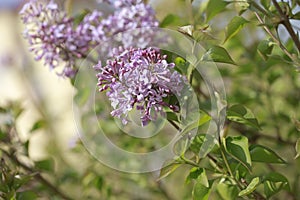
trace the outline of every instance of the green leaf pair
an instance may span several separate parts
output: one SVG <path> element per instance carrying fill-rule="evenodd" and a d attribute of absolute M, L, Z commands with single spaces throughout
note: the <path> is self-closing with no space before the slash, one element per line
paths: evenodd
<path fill-rule="evenodd" d="M 257 120 L 254 115 L 249 109 L 242 105 L 238 104 L 231 106 L 227 111 L 227 118 L 228 120 L 247 125 L 256 129 L 261 130 L 260 126 Z"/>
<path fill-rule="evenodd" d="M 248 149 L 248 141 L 247 137 L 241 136 L 237 136 L 235 137 L 231 137 L 223 138 L 223 141 L 226 152 L 232 157 L 244 166 L 251 172 L 251 168 L 252 162 L 275 163 L 273 164 L 286 164 L 285 160 L 283 159 L 279 156 L 273 151 L 267 147 L 260 145 L 254 144 L 256 145 L 251 145 Z"/>

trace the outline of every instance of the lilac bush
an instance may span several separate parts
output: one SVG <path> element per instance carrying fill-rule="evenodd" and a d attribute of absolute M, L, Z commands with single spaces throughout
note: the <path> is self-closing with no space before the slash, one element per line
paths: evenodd
<path fill-rule="evenodd" d="M 143 127 L 149 123 L 149 122 L 157 119 L 157 114 L 159 113 L 163 115 L 163 107 L 166 106 L 175 111 L 179 110 L 178 106 L 169 104 L 164 101 L 165 98 L 171 95 L 175 95 L 179 96 L 184 86 L 184 77 L 177 72 L 170 70 L 174 67 L 174 63 L 167 63 L 165 55 L 161 55 L 158 49 L 152 48 L 145 48 L 147 49 L 131 48 L 126 50 L 122 49 L 116 49 L 115 53 L 112 59 L 107 61 L 107 65 L 103 67 L 100 63 L 94 67 L 100 72 L 97 74 L 99 90 L 102 91 L 108 90 L 107 94 L 114 110 L 111 112 L 112 116 L 120 118 L 125 125 L 128 121 L 128 114 L 136 105 L 136 109 L 141 111 L 141 119 Z"/>
<path fill-rule="evenodd" d="M 0 123 L 0 199 L 31 199 L 44 198 L 75 199 L 231 199 L 300 199 L 299 177 L 300 135 L 299 79 L 296 71 L 300 65 L 300 49 L 299 28 L 295 25 L 300 22 L 299 0 L 283 1 L 247 1 L 243 2 L 222 0 L 192 1 L 161 1 L 158 5 L 171 6 L 160 10 L 160 16 L 165 16 L 159 27 L 177 28 L 178 34 L 170 45 L 175 51 L 168 51 L 168 59 L 157 46 L 162 47 L 160 37 L 165 41 L 172 41 L 158 32 L 159 23 L 152 8 L 141 0 L 93 0 L 106 4 L 108 12 L 102 13 L 96 9 L 70 17 L 52 0 L 28 0 L 21 12 L 22 20 L 26 27 L 25 35 L 37 60 L 42 60 L 52 69 L 63 66 L 61 76 L 70 77 L 77 93 L 74 99 L 78 129 L 81 139 L 78 143 L 70 142 L 79 161 L 84 160 L 83 165 L 78 168 L 78 163 L 74 163 L 74 170 L 64 154 L 65 148 L 49 151 L 50 159 L 36 161 L 30 156 L 31 140 L 19 138 L 17 118 L 23 113 L 21 103 L 0 105 L 0 117 L 9 116 L 11 120 Z M 49 109 L 44 98 L 36 98 L 33 103 L 42 118 L 36 121 L 28 133 L 42 130 L 48 133 L 61 130 L 57 125 L 58 120 L 47 116 Z M 100 92 L 105 92 L 111 103 L 112 115 L 128 125 L 115 127 L 111 119 L 107 119 L 105 102 L 91 91 L 97 83 Z M 82 76 L 84 80 L 75 79 L 79 60 L 95 61 L 93 65 L 84 62 L 85 69 L 94 66 L 93 78 Z M 130 123 L 130 111 L 139 111 L 142 125 L 158 120 L 144 129 Z M 128 178 L 130 172 L 134 173 L 155 171 L 163 165 L 159 177 L 152 172 L 147 183 L 136 175 Z M 172 174 L 177 169 L 181 169 L 169 186 L 164 186 L 165 181 L 154 184 L 153 178 L 160 180 Z M 85 153 L 79 154 L 81 144 L 106 167 L 94 163 L 94 159 L 89 161 Z M 163 115 L 175 129 L 160 129 L 164 124 L 156 118 Z M 115 170 L 125 171 L 126 178 L 116 175 Z M 164 141 L 168 141 L 174 134 L 174 139 L 166 145 L 162 145 Z M 67 1 L 71 8 L 77 1 Z M 172 151 L 169 158 L 163 151 Z M 186 187 L 182 187 L 182 182 L 176 180 L 185 180 Z M 221 63 L 220 68 L 214 66 L 214 62 Z M 101 117 L 105 123 L 95 123 Z M 91 109 L 92 98 L 97 100 Z M 221 75 L 226 78 L 225 86 L 222 80 Z M 110 174 L 107 166 L 114 168 Z M 176 191 L 172 188 L 188 188 Z"/>

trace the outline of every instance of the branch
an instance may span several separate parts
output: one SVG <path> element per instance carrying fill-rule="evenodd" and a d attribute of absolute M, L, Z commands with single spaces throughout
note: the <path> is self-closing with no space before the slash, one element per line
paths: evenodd
<path fill-rule="evenodd" d="M 300 42 L 298 37 L 294 31 L 291 24 L 289 19 L 287 15 L 285 14 L 276 0 L 272 0 L 272 2 L 274 5 L 277 11 L 279 12 L 282 22 L 281 22 L 285 27 L 290 35 L 296 46 L 299 52 L 300 50 Z"/>
<path fill-rule="evenodd" d="M 65 194 L 61 191 L 55 186 L 38 173 L 34 175 L 34 178 L 48 188 L 54 193 L 61 197 L 63 199 L 68 200 L 72 200 L 72 198 L 71 198 Z M 14 154 L 11 154 L 6 151 L 2 149 L 1 148 L 1 152 L 2 152 L 12 161 L 17 165 L 21 167 L 25 170 L 30 173 L 35 173 L 35 170 L 31 168 L 25 164 L 20 161 Z"/>

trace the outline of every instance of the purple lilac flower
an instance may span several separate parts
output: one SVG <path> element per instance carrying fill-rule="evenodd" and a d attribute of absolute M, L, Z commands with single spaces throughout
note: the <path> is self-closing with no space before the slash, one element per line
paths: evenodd
<path fill-rule="evenodd" d="M 109 4 L 115 7 L 116 8 L 124 7 L 134 5 L 136 5 L 143 2 L 143 0 L 98 0 L 99 4 L 100 3 L 104 2 Z"/>
<path fill-rule="evenodd" d="M 151 27 L 158 27 L 159 24 L 155 17 L 154 11 L 150 6 L 146 5 L 140 0 L 117 0 L 119 1 L 106 0 L 116 8 L 115 12 L 103 20 L 102 13 L 96 10 L 85 16 L 82 22 L 75 27 L 73 18 L 67 17 L 65 12 L 59 10 L 58 5 L 52 0 L 30 0 L 23 8 L 20 13 L 22 17 L 23 22 L 26 26 L 24 33 L 30 44 L 30 50 L 34 52 L 36 60 L 44 60 L 45 64 L 52 69 L 62 64 L 66 64 L 61 74 L 64 76 L 71 77 L 75 75 L 77 71 L 75 66 L 75 61 L 80 58 L 84 58 L 90 50 L 100 44 L 101 46 L 101 52 L 110 55 L 111 47 L 108 41 L 113 37 L 114 42 L 119 42 L 123 47 L 127 48 L 133 46 L 143 48 L 147 46 L 153 39 L 155 33 Z"/>
<path fill-rule="evenodd" d="M 98 80 L 99 91 L 103 91 L 108 90 L 107 94 L 113 108 L 112 115 L 121 119 L 124 125 L 128 122 L 128 114 L 135 106 L 136 109 L 141 111 L 141 119 L 143 127 L 149 123 L 149 122 L 157 119 L 158 114 L 164 115 L 163 108 L 166 106 L 177 112 L 179 107 L 175 105 L 170 105 L 163 100 L 170 95 L 175 95 L 179 96 L 184 86 L 185 79 L 177 72 L 171 70 L 175 64 L 166 62 L 166 55 L 161 55 L 158 49 L 149 47 L 145 49 L 136 48 L 132 48 L 125 50 L 123 48 L 115 49 L 113 59 L 107 61 L 107 65 L 103 67 L 100 63 L 94 67 L 100 72 L 97 74 Z"/>
<path fill-rule="evenodd" d="M 136 0 L 126 0 L 121 2 L 126 3 L 127 6 L 123 6 L 116 9 L 114 13 L 101 21 L 101 22 L 97 28 L 94 32 L 94 40 L 103 41 L 109 41 L 113 37 L 114 42 L 119 42 L 123 47 L 127 48 L 132 46 L 140 48 L 145 48 L 153 40 L 155 33 L 152 27 L 158 27 L 159 23 L 156 18 L 154 10 L 150 6 L 145 4 L 140 1 Z M 134 2 L 136 3 L 129 3 Z"/>
<path fill-rule="evenodd" d="M 34 52 L 36 60 L 44 59 L 45 65 L 48 65 L 52 70 L 62 63 L 66 64 L 61 74 L 64 76 L 71 77 L 75 75 L 77 70 L 74 66 L 76 59 L 84 57 L 89 49 L 91 48 L 92 31 L 89 25 L 98 20 L 101 14 L 96 12 L 88 15 L 84 22 L 89 22 L 87 25 L 83 24 L 79 26 L 75 29 L 73 19 L 67 16 L 65 12 L 59 10 L 58 5 L 52 1 L 44 1 L 32 0 L 25 4 L 20 13 L 22 17 L 23 22 L 26 26 L 24 33 L 26 39 L 28 39 L 30 46 L 30 50 Z"/>

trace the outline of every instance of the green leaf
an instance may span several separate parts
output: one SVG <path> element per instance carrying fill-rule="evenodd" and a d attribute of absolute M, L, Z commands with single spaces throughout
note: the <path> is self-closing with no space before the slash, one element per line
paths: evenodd
<path fill-rule="evenodd" d="M 282 76 L 282 74 L 278 72 L 274 71 L 270 71 L 268 75 L 267 79 L 270 85 L 272 85 L 276 80 Z"/>
<path fill-rule="evenodd" d="M 258 177 L 254 177 L 256 178 L 253 178 L 249 184 L 246 188 L 246 189 L 243 190 L 239 192 L 238 196 L 246 196 L 252 193 L 260 183 L 260 178 Z"/>
<path fill-rule="evenodd" d="M 269 10 L 269 8 L 271 4 L 271 0 L 260 0 L 261 3 L 266 10 Z"/>
<path fill-rule="evenodd" d="M 169 120 L 178 122 L 179 121 L 177 115 L 173 112 L 166 112 L 167 118 Z"/>
<path fill-rule="evenodd" d="M 193 200 L 207 200 L 211 191 L 211 185 L 208 180 L 207 177 L 206 173 L 204 168 L 201 168 L 199 172 L 197 172 L 197 176 L 198 175 L 196 184 L 194 186 L 192 194 L 193 198 Z"/>
<path fill-rule="evenodd" d="M 177 155 L 181 155 L 187 150 L 190 139 L 189 137 L 186 137 L 187 134 L 196 129 L 197 132 L 198 127 L 200 127 L 205 124 L 211 120 L 211 118 L 209 115 L 202 111 L 200 111 L 200 116 L 199 120 L 192 123 L 188 125 L 184 128 L 183 129 L 181 133 L 182 138 L 179 139 L 175 144 L 173 148 L 173 152 Z M 202 142 L 198 152 L 199 154 L 200 148 L 202 146 Z M 204 143 L 207 145 L 208 143 Z M 203 140 L 205 137 L 204 135 Z M 211 144 L 211 142 L 209 143 L 210 144 Z M 206 150 L 208 149 L 207 147 Z"/>
<path fill-rule="evenodd" d="M 236 162 L 230 162 L 229 165 L 233 172 L 235 172 L 235 177 L 238 181 L 241 178 L 245 178 L 249 173 L 248 167 L 247 169 L 243 164 L 242 165 L 239 161 L 238 163 Z"/>
<path fill-rule="evenodd" d="M 214 147 L 216 143 L 215 141 L 215 137 L 211 136 L 213 135 L 205 134 L 198 134 L 193 138 L 189 148 L 191 148 L 189 149 L 195 153 L 196 154 L 201 156 L 199 157 L 205 157 L 207 153 L 209 153 Z"/>
<path fill-rule="evenodd" d="M 276 172 L 272 172 L 270 173 L 264 177 L 264 192 L 267 197 L 268 198 L 269 198 L 280 191 L 281 190 L 290 190 L 290 187 L 288 181 L 286 177 Z"/>
<path fill-rule="evenodd" d="M 205 186 L 200 183 L 197 182 L 194 186 L 192 196 L 193 196 L 193 200 L 208 200 L 210 192 L 211 192 L 211 189 L 210 188 Z"/>
<path fill-rule="evenodd" d="M 235 65 L 235 63 L 225 48 L 218 46 L 213 46 L 202 56 L 201 60 L 204 61 L 212 61 L 216 62 L 232 64 Z"/>
<path fill-rule="evenodd" d="M 178 69 L 181 73 L 186 75 L 188 70 L 189 63 L 187 62 L 186 61 L 186 60 L 181 57 L 176 57 L 174 61 L 175 65 L 175 69 Z"/>
<path fill-rule="evenodd" d="M 83 9 L 80 13 L 75 16 L 74 17 L 74 23 L 75 25 L 79 25 L 83 20 L 85 16 L 91 12 L 89 9 Z"/>
<path fill-rule="evenodd" d="M 298 138 L 298 139 L 295 146 L 296 154 L 295 158 L 293 159 L 295 159 L 299 158 L 300 154 L 300 138 Z"/>
<path fill-rule="evenodd" d="M 266 147 L 261 145 L 258 145 L 254 144 L 256 145 L 251 145 L 249 149 L 250 151 L 252 161 L 255 162 L 273 163 L 278 163 L 285 164 L 286 162 L 279 156 L 273 151 L 270 149 Z"/>
<path fill-rule="evenodd" d="M 207 3 L 206 14 L 206 21 L 209 21 L 211 19 L 216 15 L 223 11 L 229 3 L 230 2 L 228 2 L 221 0 L 209 0 L 208 5 Z"/>
<path fill-rule="evenodd" d="M 100 192 L 103 188 L 104 182 L 104 178 L 101 176 L 99 176 L 95 178 L 94 183 L 94 185 Z"/>
<path fill-rule="evenodd" d="M 35 164 L 36 168 L 40 169 L 40 170 L 49 172 L 53 172 L 54 168 L 54 163 L 53 159 L 48 159 L 44 160 L 35 162 Z"/>
<path fill-rule="evenodd" d="M 166 177 L 175 171 L 178 167 L 182 165 L 182 163 L 178 163 L 178 162 L 173 160 L 173 161 L 170 162 L 172 163 L 168 162 L 166 163 L 160 171 L 160 175 L 159 176 L 158 181 Z"/>
<path fill-rule="evenodd" d="M 178 141 L 177 140 L 173 146 L 173 150 L 174 154 L 179 156 L 183 156 L 188 148 L 190 139 L 188 138 L 190 137 L 187 136 L 180 138 Z"/>
<path fill-rule="evenodd" d="M 18 192 L 16 196 L 16 199 L 19 200 L 34 200 L 38 198 L 37 194 L 31 191 L 25 191 L 23 192 Z"/>
<path fill-rule="evenodd" d="M 250 1 L 244 0 L 238 0 L 240 1 L 236 1 L 234 4 L 235 7 L 238 12 L 238 15 L 242 15 L 249 7 L 250 6 L 248 2 Z"/>
<path fill-rule="evenodd" d="M 269 40 L 262 40 L 259 44 L 257 48 L 258 53 L 261 55 L 264 60 L 267 60 L 271 54 L 275 43 L 273 41 Z"/>
<path fill-rule="evenodd" d="M 203 168 L 193 167 L 190 171 L 189 175 L 187 176 L 186 181 L 187 184 L 191 182 L 191 180 L 196 180 L 203 172 Z"/>
<path fill-rule="evenodd" d="M 232 157 L 243 165 L 250 171 L 251 171 L 251 160 L 250 153 L 248 147 L 248 141 L 247 137 L 241 136 L 230 137 L 232 136 L 224 138 L 223 137 L 224 146 L 227 153 Z"/>
<path fill-rule="evenodd" d="M 299 20 L 300 20 L 300 11 L 299 11 L 293 15 L 292 18 L 292 19 Z"/>
<path fill-rule="evenodd" d="M 224 43 L 228 40 L 234 36 L 243 28 L 245 24 L 249 22 L 250 21 L 248 21 L 242 17 L 240 16 L 235 16 L 229 23 L 226 28 L 225 33 L 225 38 Z"/>
<path fill-rule="evenodd" d="M 211 40 L 216 40 L 216 39 L 211 32 L 211 30 L 209 28 L 210 26 L 206 24 L 205 25 L 199 26 L 200 25 L 196 26 L 196 27 L 193 33 L 193 37 L 197 42 Z"/>
<path fill-rule="evenodd" d="M 14 190 L 10 190 L 6 195 L 6 196 L 5 200 L 16 200 L 16 191 Z"/>
<path fill-rule="evenodd" d="M 23 185 L 30 181 L 31 178 L 32 180 L 33 175 L 16 175 L 14 181 L 14 189 L 16 190 L 18 189 Z"/>
<path fill-rule="evenodd" d="M 160 24 L 160 27 L 164 28 L 170 26 L 180 26 L 182 23 L 182 18 L 180 16 L 172 14 L 168 14 L 162 21 Z"/>
<path fill-rule="evenodd" d="M 257 120 L 251 111 L 242 105 L 238 104 L 231 106 L 227 111 L 227 120 L 228 118 L 231 122 L 232 121 L 250 126 L 259 130 L 261 130 Z"/>
<path fill-rule="evenodd" d="M 0 179 L 0 192 L 7 193 L 10 189 L 8 185 L 3 182 L 4 181 Z M 2 175 L 1 173 L 0 175 Z"/>
<path fill-rule="evenodd" d="M 42 120 L 39 120 L 33 124 L 32 129 L 31 127 L 30 132 L 33 132 L 39 129 L 44 128 L 45 128 L 47 124 L 45 120 L 41 119 Z"/>
<path fill-rule="evenodd" d="M 293 121 L 294 124 L 296 129 L 298 129 L 296 130 L 300 132 L 300 121 L 294 118 Z"/>
<path fill-rule="evenodd" d="M 205 124 L 211 120 L 211 116 L 210 116 L 204 112 L 200 112 L 200 118 L 199 120 L 192 123 L 188 125 L 182 130 L 181 134 L 182 136 L 199 127 Z"/>
<path fill-rule="evenodd" d="M 218 183 L 216 187 L 217 187 L 217 192 L 221 199 L 224 200 L 230 200 L 237 199 L 238 193 L 239 190 L 238 190 L 237 186 L 233 185 L 231 185 L 223 183 Z"/>

